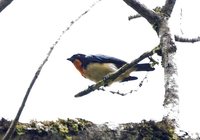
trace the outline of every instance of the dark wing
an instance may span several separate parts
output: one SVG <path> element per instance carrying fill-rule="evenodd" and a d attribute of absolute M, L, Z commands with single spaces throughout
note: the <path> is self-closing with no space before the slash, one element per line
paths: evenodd
<path fill-rule="evenodd" d="M 120 59 L 113 57 L 99 54 L 97 55 L 90 55 L 86 56 L 86 62 L 87 60 L 86 65 L 90 63 L 111 63 L 115 64 L 117 68 L 119 68 L 123 66 L 123 65 L 127 63 L 127 62 L 124 61 Z"/>

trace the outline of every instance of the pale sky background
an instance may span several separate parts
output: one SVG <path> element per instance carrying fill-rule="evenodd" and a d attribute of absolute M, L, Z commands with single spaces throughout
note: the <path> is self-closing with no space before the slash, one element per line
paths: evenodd
<path fill-rule="evenodd" d="M 83 118 L 98 123 L 102 123 L 109 122 L 114 123 L 139 122 L 144 119 L 162 120 L 164 110 L 162 105 L 164 98 L 164 85 L 163 70 L 160 66 L 156 66 L 156 71 L 148 73 L 148 77 L 145 81 L 142 87 L 138 91 L 123 97 L 118 95 L 114 95 L 108 92 L 96 91 L 86 96 L 79 98 L 74 98 L 74 95 L 83 90 L 93 83 L 83 78 L 74 67 L 74 66 L 65 59 L 76 53 L 97 54 L 104 54 L 114 56 L 125 60 L 129 62 L 136 58 L 144 52 L 150 50 L 158 44 L 159 40 L 152 28 L 143 18 L 129 21 L 127 17 L 136 13 L 121 0 L 103 0 L 72 27 L 62 38 L 45 66 L 32 90 L 20 119 L 21 122 L 28 122 L 33 119 L 40 120 L 55 120 L 58 118 Z M 0 74 L 0 94 L 1 98 L 0 107 L 0 116 L 9 119 L 13 119 L 16 114 L 31 80 L 38 67 L 46 56 L 49 49 L 59 36 L 64 29 L 75 19 L 95 2 L 95 0 L 31 0 L 16 0 L 2 12 L 0 14 L 0 34 L 1 42 L 0 61 L 1 65 Z M 176 43 L 178 48 L 177 55 L 177 59 L 179 82 L 180 110 L 180 124 L 182 129 L 194 132 L 200 132 L 199 96 L 200 98 L 199 81 L 200 77 L 199 73 L 200 69 L 199 62 L 200 43 L 191 44 L 187 43 Z M 199 0 L 180 0 L 177 4 L 174 10 L 170 24 L 172 27 L 172 33 L 181 35 L 181 29 L 186 37 L 196 37 L 200 35 L 199 4 Z M 126 92 L 138 89 L 139 82 L 145 77 L 146 72 L 141 72 L 132 74 L 138 76 L 139 80 L 122 84 L 117 83 L 106 89 L 118 91 Z M 162 4 L 162 0 L 142 0 L 150 9 Z M 181 9 L 182 7 L 182 17 L 180 17 Z M 160 58 L 155 56 L 155 60 Z"/>

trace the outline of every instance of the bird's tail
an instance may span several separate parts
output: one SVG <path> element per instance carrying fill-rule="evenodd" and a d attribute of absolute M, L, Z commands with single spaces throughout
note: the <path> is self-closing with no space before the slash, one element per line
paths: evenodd
<path fill-rule="evenodd" d="M 148 63 L 144 63 L 142 64 L 136 64 L 133 69 L 132 69 L 125 73 L 127 74 L 124 75 L 129 75 L 131 72 L 136 71 L 152 71 L 156 69 L 154 68 Z M 127 76 L 129 77 L 125 77 L 121 82 L 124 82 L 133 80 L 137 80 L 138 78 L 134 76 Z"/>
<path fill-rule="evenodd" d="M 156 69 L 154 68 L 148 63 L 144 63 L 142 64 L 138 64 L 134 66 L 134 71 L 152 71 Z"/>

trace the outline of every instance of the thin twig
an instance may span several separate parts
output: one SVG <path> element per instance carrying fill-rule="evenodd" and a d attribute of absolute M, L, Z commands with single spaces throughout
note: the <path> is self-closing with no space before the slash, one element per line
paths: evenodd
<path fill-rule="evenodd" d="M 183 11 L 181 7 L 180 14 L 180 24 L 179 22 L 180 27 L 180 31 L 182 35 L 184 34 L 182 28 L 181 29 L 182 25 L 182 23 L 183 19 L 182 21 L 183 15 Z"/>
<path fill-rule="evenodd" d="M 199 42 L 200 40 L 200 36 L 199 36 L 196 38 L 184 38 L 177 35 L 175 35 L 175 41 L 180 42 L 188 43 L 192 43 Z"/>
<path fill-rule="evenodd" d="M 148 71 L 145 76 L 140 82 L 137 89 L 133 90 L 132 88 L 129 92 L 123 93 L 125 92 L 120 92 L 119 90 L 117 91 L 109 91 L 110 93 L 119 95 L 124 96 L 129 95 L 127 94 L 132 94 L 134 92 L 138 92 L 139 88 L 141 88 L 142 87 L 145 80 L 146 78 L 147 80 Z"/>
<path fill-rule="evenodd" d="M 47 56 L 39 67 L 34 76 L 26 92 L 25 96 L 19 109 L 15 118 L 11 123 L 11 124 L 6 133 L 3 139 L 4 140 L 9 140 L 12 136 L 13 132 L 15 131 L 15 127 L 19 119 L 24 107 L 29 95 L 31 90 L 39 75 L 43 67 L 48 60 L 49 57 L 53 50 L 53 47 L 51 47 L 49 51 Z"/>
<path fill-rule="evenodd" d="M 142 17 L 140 14 L 135 14 L 137 15 L 129 16 L 128 19 L 129 21 L 133 19 L 139 18 Z"/>
<path fill-rule="evenodd" d="M 146 19 L 147 19 L 147 20 L 151 25 L 155 25 L 159 23 L 161 20 L 161 19 L 154 11 L 149 9 L 139 2 L 140 1 L 134 0 L 123 0 L 124 2 L 135 10 L 142 16 Z"/>
<path fill-rule="evenodd" d="M 32 88 L 34 85 L 43 67 L 46 63 L 48 60 L 48 59 L 56 46 L 61 39 L 64 34 L 71 28 L 73 24 L 77 22 L 77 21 L 91 10 L 91 8 L 93 8 L 97 3 L 101 1 L 102 0 L 98 0 L 98 1 L 91 5 L 89 9 L 84 12 L 73 21 L 71 21 L 70 25 L 64 30 L 62 32 L 50 49 L 47 55 L 40 66 L 39 67 L 34 76 L 26 92 L 25 96 L 19 109 L 14 120 L 11 123 L 11 124 L 8 129 L 2 140 L 7 140 L 11 139 L 12 136 L 15 130 L 16 125 L 19 119 L 24 107 L 30 93 Z"/>
<path fill-rule="evenodd" d="M 140 14 L 134 14 L 136 15 L 132 15 L 128 17 L 129 22 L 130 20 L 142 17 Z M 156 7 L 152 10 L 157 13 L 161 13 L 162 8 L 160 7 Z"/>
<path fill-rule="evenodd" d="M 130 70 L 130 69 L 134 68 L 134 66 L 144 59 L 148 57 L 153 55 L 156 51 L 156 50 L 161 48 L 158 47 L 156 47 L 149 52 L 144 53 L 136 59 L 135 60 L 128 64 L 128 63 L 123 66 L 117 71 L 116 72 L 109 75 L 105 78 L 97 83 L 90 86 L 86 89 L 82 91 L 75 95 L 75 97 L 79 97 L 89 94 L 89 93 L 98 89 L 102 86 L 108 85 L 108 83 L 112 83 L 112 82 L 123 74 Z"/>
<path fill-rule="evenodd" d="M 132 93 L 132 90 L 128 91 L 130 92 L 124 93 L 123 93 L 119 91 L 109 91 L 110 93 L 115 94 L 122 96 L 126 96 L 127 94 Z"/>

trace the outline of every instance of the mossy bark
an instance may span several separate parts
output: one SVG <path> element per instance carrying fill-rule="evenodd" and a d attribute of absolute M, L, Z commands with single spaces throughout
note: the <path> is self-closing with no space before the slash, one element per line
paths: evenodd
<path fill-rule="evenodd" d="M 65 120 L 61 119 L 56 120 L 58 121 L 45 121 L 41 122 L 37 121 L 32 121 L 29 123 L 18 123 L 15 130 L 12 140 L 29 140 L 27 139 L 34 140 L 153 140 L 181 140 L 185 138 L 177 135 L 174 130 L 174 126 L 167 119 L 163 119 L 163 120 L 159 122 L 151 121 L 143 121 L 139 123 L 133 123 L 121 124 L 117 127 L 113 129 L 109 128 L 109 125 L 106 124 L 98 125 L 86 120 L 82 119 L 78 119 L 74 120 L 70 119 Z M 6 132 L 11 122 L 2 118 L 0 121 L 0 140 Z"/>

